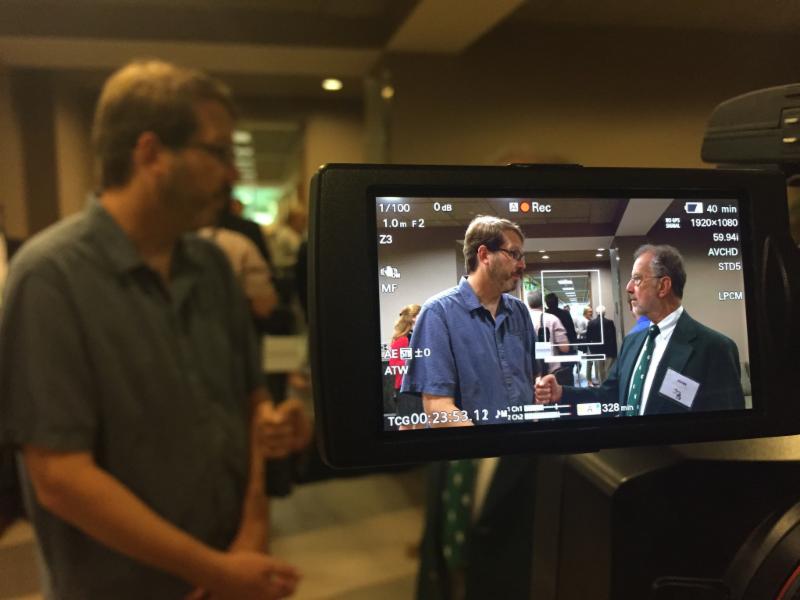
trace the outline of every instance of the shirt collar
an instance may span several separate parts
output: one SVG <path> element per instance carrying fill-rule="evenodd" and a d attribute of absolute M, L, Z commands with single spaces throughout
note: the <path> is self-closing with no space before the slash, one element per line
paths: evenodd
<path fill-rule="evenodd" d="M 474 291 L 468 281 L 466 276 L 461 279 L 458 288 L 458 292 L 468 310 L 472 311 L 482 306 Z"/>
<path fill-rule="evenodd" d="M 119 225 L 105 208 L 101 204 L 95 196 L 90 200 L 86 209 L 87 213 L 87 218 L 92 234 L 98 243 L 98 247 L 105 255 L 114 270 L 120 274 L 144 266 L 144 262 L 131 241 Z"/>
<path fill-rule="evenodd" d="M 656 339 L 667 342 L 671 336 L 680 317 L 684 310 L 681 304 L 675 311 L 674 311 L 668 315 L 657 324 L 659 329 L 659 334 Z"/>
<path fill-rule="evenodd" d="M 98 244 L 99 249 L 105 254 L 114 271 L 121 274 L 148 267 L 130 239 L 117 222 L 102 205 L 97 197 L 92 197 L 89 201 L 86 211 L 90 229 Z M 182 237 L 178 240 L 173 255 L 173 272 L 176 273 L 196 263 Z"/>
<path fill-rule="evenodd" d="M 466 276 L 461 279 L 458 287 L 458 291 L 466 307 L 470 312 L 480 308 L 484 308 L 468 281 Z M 497 312 L 508 312 L 507 302 L 506 304 L 505 294 L 501 294 L 499 299 Z"/>

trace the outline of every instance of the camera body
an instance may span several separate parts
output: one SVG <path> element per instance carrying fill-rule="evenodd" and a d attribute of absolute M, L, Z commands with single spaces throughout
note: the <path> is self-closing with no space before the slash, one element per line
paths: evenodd
<path fill-rule="evenodd" d="M 323 457 L 334 466 L 347 467 L 534 452 L 581 452 L 616 447 L 784 435 L 800 432 L 800 408 L 787 397 L 783 388 L 800 356 L 798 316 L 794 314 L 800 287 L 798 252 L 789 235 L 784 174 L 778 171 L 586 168 L 575 165 L 512 165 L 504 167 L 333 164 L 323 167 L 312 180 L 309 256 L 312 369 L 317 419 Z M 622 403 L 586 401 L 556 407 L 536 405 L 530 398 L 486 407 L 468 402 L 465 390 L 467 373 L 459 373 L 457 410 L 442 414 L 420 409 L 402 414 L 394 403 L 413 361 L 434 363 L 444 351 L 415 342 L 416 329 L 404 350 L 392 347 L 392 324 L 405 304 L 421 304 L 423 318 L 429 298 L 460 285 L 468 271 L 461 256 L 465 230 L 476 214 L 494 215 L 517 223 L 527 239 L 522 248 L 528 262 L 522 284 L 508 294 L 524 301 L 526 290 L 555 291 L 574 307 L 603 304 L 619 335 L 631 327 L 626 291 L 634 249 L 644 243 L 669 244 L 683 253 L 687 276 L 683 307 L 699 322 L 733 341 L 738 351 L 739 382 L 746 404 L 730 409 L 699 409 L 663 384 L 658 391 L 674 408 L 657 414 L 632 415 Z M 569 357 L 560 356 L 563 365 L 604 360 L 599 346 L 571 344 Z M 670 378 L 672 384 L 688 385 L 689 392 L 711 386 L 700 377 Z M 470 352 L 469 337 L 453 335 L 454 353 Z M 580 297 L 563 294 L 564 282 L 581 282 Z M 479 385 L 471 394 L 478 401 L 494 392 Z M 463 420 L 469 427 L 439 427 Z"/>

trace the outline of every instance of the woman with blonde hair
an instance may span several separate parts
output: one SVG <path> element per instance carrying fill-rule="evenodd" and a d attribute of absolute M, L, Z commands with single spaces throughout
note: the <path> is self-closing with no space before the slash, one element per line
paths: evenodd
<path fill-rule="evenodd" d="M 419 304 L 411 304 L 404 307 L 399 313 L 399 317 L 395 323 L 391 346 L 391 357 L 389 363 L 390 366 L 404 367 L 407 360 L 400 358 L 400 349 L 408 347 L 410 341 L 412 329 L 421 308 Z M 402 382 L 403 374 L 396 368 L 395 383 L 394 387 L 396 396 L 399 392 Z"/>
<path fill-rule="evenodd" d="M 410 338 L 410 333 L 421 309 L 420 305 L 416 304 L 411 304 L 404 307 L 399 314 L 399 317 L 395 323 L 394 327 L 394 331 L 392 339 L 393 344 L 400 337 L 405 337 Z"/>
<path fill-rule="evenodd" d="M 395 369 L 394 396 L 396 411 L 399 416 L 401 412 L 407 412 L 412 409 L 403 406 L 409 403 L 401 401 L 400 392 L 401 386 L 407 360 L 401 357 L 401 349 L 410 347 L 410 339 L 415 321 L 421 310 L 421 306 L 417 304 L 411 304 L 404 307 L 399 313 L 399 317 L 395 323 L 391 346 L 391 351 L 389 363 L 390 367 L 399 367 Z M 415 409 L 417 403 L 413 402 Z"/>

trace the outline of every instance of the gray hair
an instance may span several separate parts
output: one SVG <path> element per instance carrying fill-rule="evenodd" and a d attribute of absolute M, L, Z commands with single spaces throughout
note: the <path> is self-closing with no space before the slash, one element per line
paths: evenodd
<path fill-rule="evenodd" d="M 538 308 L 542 308 L 542 296 L 541 291 L 535 290 L 527 293 L 527 302 L 529 307 L 534 309 Z"/>
<path fill-rule="evenodd" d="M 682 256 L 678 250 L 672 246 L 668 245 L 655 245 L 647 244 L 638 248 L 634 254 L 634 260 L 638 259 L 642 254 L 650 253 L 654 256 L 650 262 L 654 276 L 659 277 L 669 276 L 672 283 L 672 289 L 674 293 L 678 298 L 682 298 L 687 276 L 684 268 Z"/>

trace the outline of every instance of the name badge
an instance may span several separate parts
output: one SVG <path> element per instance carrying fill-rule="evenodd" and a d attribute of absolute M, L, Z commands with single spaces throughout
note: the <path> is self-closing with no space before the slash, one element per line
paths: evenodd
<path fill-rule="evenodd" d="M 535 359 L 546 359 L 552 357 L 553 353 L 552 348 L 552 344 L 549 342 L 535 342 Z"/>
<path fill-rule="evenodd" d="M 700 385 L 699 382 L 695 381 L 690 378 L 671 369 L 668 369 L 661 386 L 659 393 L 689 408 L 691 408 Z"/>

